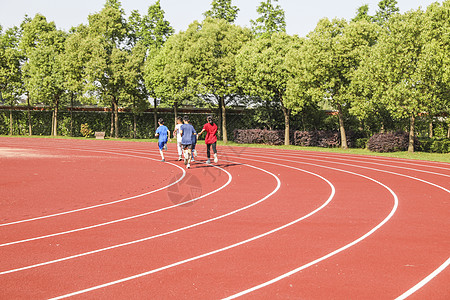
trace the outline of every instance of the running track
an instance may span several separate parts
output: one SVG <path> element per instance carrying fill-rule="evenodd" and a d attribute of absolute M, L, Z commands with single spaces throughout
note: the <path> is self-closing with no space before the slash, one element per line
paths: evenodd
<path fill-rule="evenodd" d="M 161 163 L 155 144 L 86 140 L 0 138 L 0 299 L 61 299 L 67 297 L 82 299 L 225 299 L 450 299 L 450 164 L 442 163 L 301 151 L 231 147 L 219 147 L 220 162 L 212 167 L 197 162 L 186 172 L 183 164 L 176 161 L 175 144 L 170 144 L 165 163 Z M 205 146 L 198 144 L 199 161 L 204 161 Z"/>

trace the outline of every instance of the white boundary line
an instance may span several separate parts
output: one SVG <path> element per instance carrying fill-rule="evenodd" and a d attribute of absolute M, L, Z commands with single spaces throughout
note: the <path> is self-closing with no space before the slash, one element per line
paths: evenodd
<path fill-rule="evenodd" d="M 127 217 L 93 225 L 79 228 L 61 232 L 31 238 L 0 244 L 0 247 L 3 247 L 23 243 L 43 239 L 63 235 L 82 231 L 96 228 L 117 223 L 146 216 L 157 213 L 174 208 L 193 202 L 208 196 L 217 192 L 221 190 L 230 184 L 232 180 L 232 175 L 227 171 L 217 166 L 211 166 L 219 169 L 225 172 L 228 176 L 228 180 L 225 184 L 218 188 L 208 193 L 202 195 L 198 197 L 184 202 L 147 212 Z M 0 273 L 0 275 L 4 273 Z"/>
<path fill-rule="evenodd" d="M 345 246 L 325 256 L 282 275 L 267 282 L 254 287 L 244 291 L 228 297 L 223 299 L 233 299 L 240 296 L 244 295 L 253 291 L 261 288 L 285 278 L 304 269 L 313 265 L 338 253 L 350 247 Z M 384 170 L 376 169 L 368 167 L 336 162 L 334 162 L 343 165 L 356 167 L 383 172 L 405 177 L 425 183 L 436 187 L 450 193 L 450 190 L 438 185 L 428 181 L 418 178 L 407 175 Z M 323 167 L 331 169 L 336 169 L 331 167 L 309 163 L 302 162 L 298 162 L 284 159 L 279 159 L 279 160 L 312 165 Z M 366 235 L 355 241 L 349 244 L 353 245 L 366 238 L 367 233 Z M 398 198 L 396 198 L 396 206 L 398 206 Z M 254 157 L 261 157 L 263 156 L 251 155 Z M 387 189 L 393 193 L 393 191 L 386 186 Z M 319 160 L 317 159 L 305 158 L 311 160 Z M 383 225 L 386 222 L 382 221 Z M 351 172 L 349 171 L 343 171 L 346 172 Z M 359 176 L 364 176 L 363 174 Z M 381 182 L 380 184 L 384 186 Z M 388 216 L 389 218 L 393 216 Z M 417 287 L 419 288 L 423 286 Z"/>
<path fill-rule="evenodd" d="M 267 195 L 263 198 L 251 204 L 228 213 L 223 215 L 200 222 L 187 226 L 167 232 L 156 235 L 133 241 L 112 246 L 91 251 L 58 259 L 37 264 L 19 268 L 0 272 L 0 275 L 3 275 L 16 272 L 34 268 L 51 264 L 68 260 L 113 249 L 134 244 L 146 241 L 160 237 L 175 233 L 195 227 L 218 220 L 237 213 L 252 207 L 264 201 L 277 192 L 281 185 L 281 183 L 278 177 L 272 173 L 258 167 L 250 165 L 242 164 L 262 171 L 272 176 L 276 179 L 277 183 L 276 187 L 271 193 Z M 231 178 L 228 180 L 231 181 Z"/>
<path fill-rule="evenodd" d="M 426 173 L 440 176 L 449 177 L 450 177 L 450 175 L 441 173 L 438 173 L 430 171 L 418 169 L 411 168 L 402 166 L 392 165 L 383 164 L 378 162 L 366 161 L 360 159 L 359 158 L 358 163 L 363 163 L 381 166 L 388 167 L 403 169 L 418 172 Z M 284 154 L 275 153 L 269 152 L 272 156 L 279 157 L 285 157 L 287 156 L 291 158 L 305 159 L 308 160 L 318 160 L 318 156 L 310 155 L 306 155 Z M 347 158 L 328 156 L 318 155 L 322 158 L 327 159 L 333 159 L 343 161 L 349 161 L 354 162 L 354 160 Z M 450 169 L 448 168 L 439 168 L 446 170 L 450 171 Z M 253 154 L 247 154 L 243 153 L 242 155 L 249 155 L 253 156 Z M 335 163 L 339 163 L 343 164 L 344 163 L 338 162 Z M 411 164 L 414 165 L 419 165 L 417 164 Z"/>
<path fill-rule="evenodd" d="M 445 162 L 432 161 L 400 158 L 383 156 L 375 156 L 362 154 L 358 155 L 359 154 L 342 153 L 326 152 L 310 150 L 295 150 L 285 149 L 265 148 L 269 154 L 274 154 L 280 151 L 286 154 L 295 155 L 295 156 L 299 155 L 320 157 L 327 158 L 338 158 L 348 160 L 355 160 L 362 161 L 366 160 L 371 161 L 378 161 L 393 162 L 401 164 L 411 165 L 418 166 L 424 166 L 430 168 L 434 168 L 446 170 L 449 170 L 450 164 Z M 257 150 L 258 148 L 251 147 L 247 147 L 247 149 L 253 150 Z M 239 148 L 246 148 L 237 146 Z"/>
<path fill-rule="evenodd" d="M 300 218 L 282 226 L 267 232 L 251 238 L 229 246 L 206 253 L 184 260 L 139 274 L 107 283 L 71 293 L 53 298 L 51 300 L 61 299 L 81 294 L 106 287 L 142 277 L 180 265 L 196 260 L 218 253 L 231 249 L 255 240 L 261 238 L 290 226 L 303 220 L 307 218 L 321 210 L 329 204 L 333 198 L 335 194 L 335 189 L 333 185 L 325 178 L 317 174 L 304 170 L 289 166 L 281 165 L 279 166 L 283 166 L 301 171 L 318 177 L 327 182 L 330 186 L 332 191 L 327 201 L 323 203 L 320 207 L 306 215 Z M 261 202 L 273 195 L 280 187 L 281 183 L 277 177 L 273 174 L 267 171 L 264 172 L 267 172 L 276 178 L 278 183 L 277 188 L 273 192 L 262 199 L 258 202 Z M 257 202 L 255 203 L 249 206 L 253 206 L 257 204 Z M 247 209 L 243 208 L 239 210 Z"/>
<path fill-rule="evenodd" d="M 450 258 L 448 258 L 442 265 L 425 278 L 409 290 L 400 296 L 395 299 L 397 300 L 401 300 L 405 299 L 410 296 L 428 283 L 447 267 L 450 265 Z"/>
<path fill-rule="evenodd" d="M 186 171 L 181 167 L 173 163 L 167 162 L 166 163 L 174 166 L 182 170 L 182 176 L 176 181 L 170 184 L 160 188 L 141 194 L 134 196 L 121 199 L 110 202 L 81 208 L 77 209 L 49 215 L 27 219 L 6 223 L 0 224 L 0 228 L 1 227 L 28 222 L 45 219 L 60 216 L 82 211 L 88 210 L 101 207 L 119 203 L 138 198 L 149 195 L 156 192 L 169 188 L 171 186 L 176 184 L 182 180 L 186 175 Z M 71 149 L 69 150 L 92 152 L 106 153 L 111 154 L 146 159 L 154 161 L 159 161 L 153 158 L 120 153 L 96 150 Z M 64 147 L 59 149 L 65 149 Z"/>

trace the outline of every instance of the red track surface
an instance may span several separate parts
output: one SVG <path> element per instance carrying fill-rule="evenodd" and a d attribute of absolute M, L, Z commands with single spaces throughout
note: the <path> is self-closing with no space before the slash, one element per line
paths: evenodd
<path fill-rule="evenodd" d="M 450 299 L 450 272 L 448 266 L 450 254 L 450 164 L 441 163 L 309 152 L 247 148 L 219 147 L 220 162 L 215 167 L 196 162 L 186 173 L 182 163 L 177 162 L 174 144 L 169 144 L 168 163 L 161 163 L 156 145 L 126 142 L 0 138 L 0 299 L 45 299 L 67 295 L 82 299 L 216 299 L 234 296 L 251 299 L 393 299 L 403 295 L 415 299 Z M 204 147 L 198 144 L 199 160 L 204 161 Z"/>

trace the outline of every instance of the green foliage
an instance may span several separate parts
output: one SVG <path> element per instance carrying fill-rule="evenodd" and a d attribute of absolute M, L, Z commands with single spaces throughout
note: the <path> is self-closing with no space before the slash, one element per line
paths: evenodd
<path fill-rule="evenodd" d="M 229 23 L 234 23 L 237 17 L 238 11 L 239 13 L 239 8 L 235 6 L 231 5 L 232 0 L 213 0 L 211 4 L 212 8 L 203 14 L 206 18 L 210 17 L 214 19 L 222 19 Z"/>
<path fill-rule="evenodd" d="M 19 28 L 15 27 L 8 29 L 3 33 L 0 26 L 0 89 L 1 97 L 7 100 L 10 105 L 14 105 L 23 92 L 22 75 L 21 62 L 23 61 L 24 57 L 19 48 L 19 43 L 21 36 Z"/>
<path fill-rule="evenodd" d="M 80 132 L 85 138 L 92 136 L 93 132 L 90 128 L 88 123 L 85 123 L 81 125 Z"/>
<path fill-rule="evenodd" d="M 266 2 L 261 2 L 259 8 L 258 6 L 257 11 L 260 16 L 255 21 L 251 19 L 252 30 L 256 36 L 263 36 L 268 37 L 274 33 L 279 32 L 286 32 L 286 26 L 285 15 L 284 11 L 278 3 L 276 6 L 273 5 L 271 0 L 266 0 Z M 278 0 L 274 0 L 274 2 L 278 2 Z"/>

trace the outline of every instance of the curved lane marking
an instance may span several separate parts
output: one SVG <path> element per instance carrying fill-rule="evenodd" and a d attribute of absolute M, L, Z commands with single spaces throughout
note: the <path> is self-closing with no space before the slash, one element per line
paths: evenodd
<path fill-rule="evenodd" d="M 398 300 L 403 300 L 410 296 L 424 286 L 440 273 L 447 267 L 450 265 L 450 258 L 448 258 L 445 262 L 429 275 L 417 284 L 400 296 L 395 299 Z"/>
<path fill-rule="evenodd" d="M 148 237 L 133 241 L 91 251 L 58 259 L 37 264 L 32 265 L 10 270 L 0 272 L 0 275 L 3 275 L 16 272 L 34 268 L 68 260 L 113 249 L 134 244 L 165 236 L 195 227 L 218 220 L 237 213 L 241 211 L 245 210 L 258 204 L 264 201 L 277 192 L 281 185 L 279 178 L 275 175 L 265 170 L 251 165 L 246 165 L 253 168 L 258 169 L 269 174 L 275 178 L 277 182 L 276 188 L 270 193 L 263 198 L 251 204 L 236 210 L 223 215 L 200 222 L 187 226 L 167 232 Z M 231 178 L 228 180 L 231 181 Z"/>
<path fill-rule="evenodd" d="M 82 211 L 93 209 L 106 206 L 123 202 L 138 198 L 149 195 L 156 192 L 166 189 L 176 184 L 182 180 L 186 175 L 186 171 L 179 166 L 173 163 L 167 162 L 167 163 L 176 167 L 182 170 L 182 176 L 176 181 L 170 184 L 160 188 L 141 194 L 134 196 L 121 199 L 106 203 L 90 206 L 68 211 L 33 218 L 27 219 L 6 223 L 0 224 L 0 228 L 1 227 L 28 222 L 45 219 L 60 216 Z M 74 149 L 80 151 L 107 153 L 117 155 L 132 157 L 137 158 L 141 158 L 155 161 L 159 160 L 152 158 L 139 156 L 120 153 L 92 150 L 80 150 Z M 73 148 L 69 150 L 74 150 Z"/>
<path fill-rule="evenodd" d="M 208 196 L 217 192 L 221 190 L 230 184 L 232 180 L 232 175 L 227 171 L 222 168 L 216 166 L 212 166 L 225 172 L 228 176 L 228 180 L 225 184 L 218 188 L 208 193 L 202 195 L 193 199 L 180 203 L 151 211 L 127 217 L 106 222 L 84 227 L 79 228 L 65 231 L 31 238 L 0 244 L 0 247 L 3 247 L 23 243 L 58 236 L 73 233 L 105 226 L 117 223 L 134 219 L 154 214 L 167 210 L 181 206 L 198 200 Z"/>
<path fill-rule="evenodd" d="M 61 299 L 81 294 L 113 285 L 135 279 L 168 269 L 180 265 L 225 251 L 242 245 L 261 238 L 293 225 L 307 218 L 320 211 L 330 203 L 335 194 L 335 189 L 331 182 L 325 178 L 317 174 L 304 170 L 290 166 L 278 164 L 279 165 L 304 172 L 318 177 L 328 183 L 331 188 L 331 193 L 327 200 L 317 209 L 289 223 L 267 232 L 228 246 L 223 248 L 206 253 L 165 266 L 142 273 L 118 280 L 71 293 L 53 298 L 51 300 Z M 260 202 L 266 199 L 279 189 L 280 183 L 279 178 L 272 174 L 277 179 L 278 183 L 277 189 L 258 202 Z M 257 203 L 250 205 L 253 206 Z M 264 163 L 264 161 L 259 161 Z M 243 208 L 242 210 L 247 208 Z"/>

